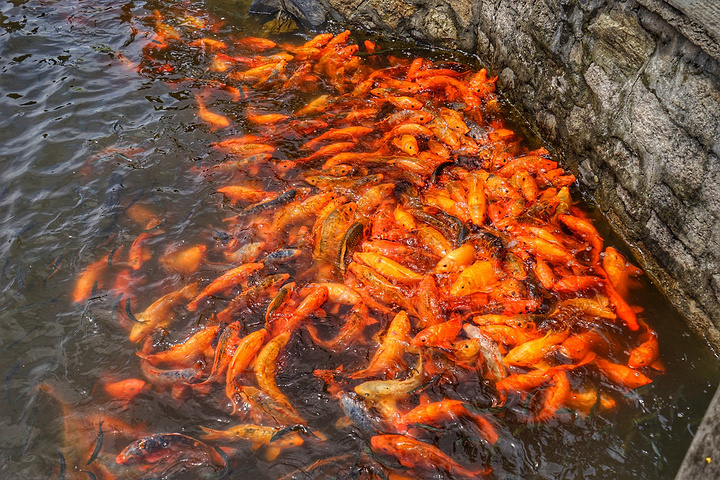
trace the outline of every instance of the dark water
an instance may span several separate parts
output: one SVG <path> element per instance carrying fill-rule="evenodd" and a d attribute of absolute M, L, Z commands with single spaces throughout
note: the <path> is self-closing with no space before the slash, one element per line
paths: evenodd
<path fill-rule="evenodd" d="M 120 378 L 140 376 L 135 347 L 113 311 L 112 299 L 100 293 L 81 308 L 72 304 L 71 293 L 79 274 L 90 263 L 137 238 L 142 229 L 127 218 L 126 207 L 138 202 L 163 218 L 163 233 L 152 239 L 158 250 L 170 245 L 222 242 L 223 212 L 215 185 L 187 172 L 213 155 L 207 145 L 222 138 L 197 119 L 197 102 L 185 85 L 161 82 L 156 75 L 141 75 L 122 58 L 137 62 L 150 28 L 146 20 L 155 8 L 169 14 L 189 8 L 227 18 L 219 36 L 258 34 L 259 22 L 245 18 L 243 2 L 13 1 L 0 4 L 0 219 L 0 377 L 5 379 L 0 399 L 0 478 L 57 478 L 61 476 L 60 453 L 63 449 L 63 413 L 58 403 L 35 388 L 41 381 L 57 385 L 75 412 L 112 414 L 132 424 L 144 423 L 150 432 L 197 432 L 196 425 L 222 425 L 223 410 L 199 403 L 146 394 L 128 411 L 115 404 L 92 401 L 98 378 L 110 375 Z M 632 300 L 646 310 L 644 316 L 658 332 L 667 373 L 627 397 L 619 410 L 562 424 L 507 427 L 496 451 L 479 455 L 492 463 L 500 478 L 585 478 L 646 479 L 673 478 L 720 377 L 717 361 L 705 343 L 688 330 L 679 314 L 648 284 Z M 271 464 L 245 448 L 227 478 L 274 478 L 328 456 L 353 454 L 367 445 L 366 439 L 337 434 L 328 445 L 310 445 L 284 454 Z M 296 392 L 305 392 L 301 409 L 315 425 L 332 422 L 341 414 L 300 366 L 279 379 Z M 460 459 L 477 456 L 476 445 L 458 434 L 441 445 Z M 147 270 L 144 286 L 152 297 L 175 281 L 157 268 Z M 184 69 L 175 75 L 200 76 L 205 74 L 190 54 L 177 53 Z M 322 352 L 296 343 L 293 348 L 311 365 L 325 361 Z M 117 452 L 125 445 L 109 437 L 104 449 Z M 436 59 L 450 53 L 426 52 Z M 610 231 L 600 232 L 613 243 Z"/>

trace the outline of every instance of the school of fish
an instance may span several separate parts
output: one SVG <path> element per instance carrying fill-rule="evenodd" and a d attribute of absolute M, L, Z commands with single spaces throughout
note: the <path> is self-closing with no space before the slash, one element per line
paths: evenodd
<path fill-rule="evenodd" d="M 177 400 L 213 398 L 222 407 L 228 428 L 182 425 L 177 432 L 151 432 L 110 417 L 87 419 L 73 415 L 58 388 L 45 383 L 40 387 L 64 404 L 68 442 L 75 450 L 62 472 L 82 472 L 84 478 L 144 478 L 203 468 L 218 477 L 229 471 L 235 457 L 256 450 L 270 462 L 287 450 L 324 442 L 337 430 L 360 436 L 366 448 L 362 478 L 493 478 L 492 468 L 478 459 L 468 465 L 437 445 L 447 430 L 471 428 L 481 449 L 491 449 L 498 440 L 505 415 L 526 423 L 560 422 L 620 406 L 624 393 L 650 383 L 662 370 L 657 337 L 629 296 L 641 271 L 604 242 L 589 217 L 570 197 L 575 177 L 556 163 L 544 148 L 529 151 L 499 116 L 494 77 L 459 64 L 385 55 L 371 40 L 355 45 L 349 32 L 320 34 L 299 45 L 258 38 L 218 39 L 218 21 L 198 11 L 170 18 L 157 12 L 150 18 L 144 57 L 138 64 L 119 58 L 143 75 L 160 79 L 176 70 L 171 50 L 194 51 L 207 61 L 207 76 L 173 81 L 195 92 L 198 121 L 219 138 L 209 148 L 218 157 L 185 173 L 213 183 L 226 219 L 214 228 L 227 232 L 223 241 L 163 248 L 158 241 L 167 226 L 150 207 L 137 203 L 126 208 L 126 216 L 142 230 L 132 244 L 121 247 L 89 264 L 77 279 L 72 300 L 82 305 L 99 292 L 109 292 L 135 350 L 138 378 L 103 379 L 100 397 L 131 409 L 138 395 L 165 395 Z M 326 365 L 311 375 L 342 417 L 334 424 L 308 416 L 276 377 L 302 358 L 290 358 L 291 345 L 308 344 L 327 353 Z M 133 280 L 146 268 L 158 268 L 182 282 L 151 292 Z M 343 456 L 304 466 L 311 478 L 330 464 L 349 470 L 358 457 Z M 277 99 L 288 108 L 277 109 L 257 99 Z M 113 436 L 115 451 L 101 440 Z"/>

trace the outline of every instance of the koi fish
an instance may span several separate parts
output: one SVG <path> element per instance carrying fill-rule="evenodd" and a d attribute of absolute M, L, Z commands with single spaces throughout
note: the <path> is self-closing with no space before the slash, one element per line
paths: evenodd
<path fill-rule="evenodd" d="M 634 389 L 647 384 L 652 383 L 652 380 L 640 372 L 632 368 L 619 364 L 614 363 L 600 358 L 596 358 L 595 363 L 600 371 L 604 375 L 610 380 L 615 383 L 630 389 Z"/>
<path fill-rule="evenodd" d="M 201 291 L 186 307 L 188 311 L 196 311 L 200 302 L 212 295 L 225 292 L 235 287 L 245 281 L 250 275 L 264 267 L 264 263 L 247 263 L 227 271 L 214 280 Z"/>
<path fill-rule="evenodd" d="M 72 297 L 74 303 L 83 303 L 93 295 L 93 291 L 102 287 L 102 276 L 108 267 L 108 261 L 109 257 L 105 256 L 87 266 L 80 275 L 75 285 Z"/>
<path fill-rule="evenodd" d="M 659 345 L 657 335 L 654 331 L 648 329 L 647 333 L 645 336 L 646 340 L 630 352 L 628 363 L 628 367 L 635 369 L 650 366 L 658 360 L 659 356 Z"/>
<path fill-rule="evenodd" d="M 350 378 L 365 378 L 382 374 L 392 377 L 399 372 L 405 369 L 406 365 L 403 359 L 404 354 L 410 343 L 409 334 L 411 330 L 411 326 L 406 311 L 401 311 L 393 319 L 384 335 L 383 340 L 370 361 L 368 367 L 352 374 Z"/>
<path fill-rule="evenodd" d="M 385 277 L 400 282 L 413 282 L 422 280 L 424 276 L 384 256 L 371 252 L 356 252 L 353 258 L 369 266 Z"/>
<path fill-rule="evenodd" d="M 460 465 L 436 447 L 403 435 L 378 435 L 371 438 L 371 447 L 376 451 L 391 456 L 399 461 L 404 467 L 415 468 L 428 471 L 435 471 L 439 470 L 453 476 L 458 476 L 466 478 L 483 478 L 492 471 L 488 468 L 476 470 L 470 470 Z"/>
<path fill-rule="evenodd" d="M 301 446 L 304 442 L 302 437 L 296 432 L 290 432 L 277 438 L 277 434 L 282 433 L 283 427 L 273 427 L 248 424 L 238 424 L 226 430 L 217 430 L 204 427 L 200 427 L 202 431 L 201 438 L 204 440 L 209 440 L 216 441 L 221 440 L 234 442 L 244 440 L 250 442 L 254 451 L 262 446 L 273 447 L 279 449 Z M 275 453 L 272 458 L 268 458 L 271 462 L 276 455 Z"/>
<path fill-rule="evenodd" d="M 309 317 L 312 313 L 316 311 L 327 301 L 328 295 L 328 288 L 323 286 L 317 286 L 309 292 L 297 307 L 293 313 L 284 315 L 276 319 L 270 330 L 273 335 L 277 335 L 281 333 L 291 333 L 295 331 L 305 319 Z"/>
<path fill-rule="evenodd" d="M 175 433 L 161 433 L 142 438 L 128 445 L 116 456 L 116 463 L 120 465 L 130 465 L 142 463 L 149 463 L 168 462 L 178 460 L 200 462 L 205 462 L 219 470 L 226 465 L 226 461 L 216 450 L 202 442 L 186 435 Z"/>
<path fill-rule="evenodd" d="M 450 294 L 457 296 L 465 296 L 477 292 L 486 290 L 490 286 L 498 282 L 498 280 L 491 262 L 482 260 L 476 262 L 462 270 L 450 289 Z"/>
<path fill-rule="evenodd" d="M 553 348 L 568 338 L 569 332 L 565 330 L 557 333 L 549 332 L 543 337 L 528 341 L 517 346 L 508 352 L 508 354 L 503 358 L 503 362 L 507 365 L 521 366 L 530 367 L 539 363 L 546 354 Z"/>
<path fill-rule="evenodd" d="M 194 283 L 163 296 L 148 307 L 141 313 L 136 316 L 138 322 L 134 323 L 129 336 L 129 340 L 136 343 L 157 329 L 165 327 L 174 321 L 175 317 L 174 311 L 177 306 L 196 295 L 198 284 Z"/>
<path fill-rule="evenodd" d="M 418 365 L 415 371 L 407 378 L 403 380 L 396 379 L 392 380 L 371 380 L 358 385 L 354 389 L 355 393 L 361 396 L 364 400 L 373 404 L 378 404 L 382 402 L 392 402 L 406 397 L 410 392 L 420 388 L 425 380 L 425 376 L 422 365 L 422 356 L 419 356 Z"/>
<path fill-rule="evenodd" d="M 238 405 L 247 405 L 247 410 L 251 413 L 259 413 L 260 417 L 258 421 L 264 420 L 273 422 L 280 425 L 305 425 L 307 422 L 294 411 L 293 409 L 271 395 L 255 387 L 247 386 L 240 386 L 235 391 L 236 397 L 232 399 L 237 408 L 232 412 L 235 413 L 246 409 Z"/>
<path fill-rule="evenodd" d="M 295 412 L 288 398 L 282 393 L 278 387 L 274 377 L 277 370 L 277 359 L 283 349 L 289 340 L 291 333 L 286 331 L 272 338 L 262 349 L 258 354 L 254 369 L 257 381 L 259 387 L 287 410 Z"/>
<path fill-rule="evenodd" d="M 476 252 L 475 247 L 471 244 L 468 243 L 456 249 L 451 251 L 440 260 L 435 267 L 434 271 L 440 273 L 446 273 L 461 270 L 473 264 L 476 258 Z"/>
<path fill-rule="evenodd" d="M 395 428 L 407 429 L 407 427 L 416 424 L 428 425 L 441 427 L 447 422 L 455 420 L 459 418 L 467 418 L 475 424 L 483 437 L 489 444 L 495 444 L 499 438 L 495 428 L 490 420 L 483 415 L 473 413 L 467 409 L 465 402 L 458 400 L 444 399 L 441 401 L 421 404 L 409 411 L 403 414 L 399 422 L 395 424 Z"/>
<path fill-rule="evenodd" d="M 183 275 L 189 275 L 197 271 L 202 261 L 207 247 L 204 245 L 196 245 L 186 249 L 169 252 L 164 255 L 160 258 L 160 262 L 167 271 L 179 273 Z"/>
<path fill-rule="evenodd" d="M 200 96 L 196 95 L 196 100 L 198 104 L 198 117 L 209 125 L 211 131 L 215 131 L 219 129 L 230 127 L 230 120 L 225 116 L 208 110 L 205 105 Z"/>
<path fill-rule="evenodd" d="M 345 351 L 351 344 L 357 340 L 362 340 L 361 334 L 367 325 L 375 322 L 369 315 L 367 307 L 362 304 L 358 304 L 345 316 L 343 325 L 335 337 L 327 340 L 322 340 L 319 336 L 316 328 L 312 325 L 307 326 L 308 331 L 314 342 L 327 350 L 335 352 Z"/>
<path fill-rule="evenodd" d="M 219 326 L 209 326 L 197 332 L 185 341 L 176 345 L 172 346 L 166 350 L 152 354 L 139 352 L 138 356 L 152 365 L 167 364 L 179 367 L 190 367 L 200 360 L 205 361 L 209 351 L 212 357 L 212 343 L 215 339 L 219 331 Z"/>
<path fill-rule="evenodd" d="M 133 378 L 103 384 L 104 391 L 113 398 L 122 400 L 128 402 L 136 396 L 148 390 L 149 386 L 144 380 Z"/>
<path fill-rule="evenodd" d="M 457 316 L 448 321 L 429 326 L 422 330 L 412 339 L 411 344 L 416 347 L 434 347 L 450 349 L 451 345 L 462 329 L 463 325 L 461 317 Z"/>
<path fill-rule="evenodd" d="M 226 370 L 226 393 L 228 397 L 233 403 L 233 414 L 238 407 L 235 403 L 232 387 L 235 378 L 241 375 L 250 367 L 251 363 L 265 341 L 268 332 L 263 328 L 247 335 L 240 340 L 231 357 Z"/>
<path fill-rule="evenodd" d="M 211 371 L 207 379 L 196 386 L 200 386 L 208 384 L 214 381 L 219 377 L 223 377 L 229 364 L 234 357 L 237 348 L 241 342 L 242 338 L 241 333 L 242 325 L 238 322 L 233 322 L 225 328 L 218 339 L 213 363 Z"/>

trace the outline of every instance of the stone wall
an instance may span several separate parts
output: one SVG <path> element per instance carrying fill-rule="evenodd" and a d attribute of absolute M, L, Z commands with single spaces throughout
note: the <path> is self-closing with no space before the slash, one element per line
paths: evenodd
<path fill-rule="evenodd" d="M 560 155 L 607 216 L 615 229 L 632 245 L 642 265 L 698 331 L 720 352 L 720 173 L 720 70 L 714 49 L 698 47 L 646 5 L 668 7 L 660 0 L 619 1 L 593 0 L 319 0 L 332 16 L 381 34 L 476 53 L 498 77 L 502 91 L 546 141 L 557 146 Z"/>

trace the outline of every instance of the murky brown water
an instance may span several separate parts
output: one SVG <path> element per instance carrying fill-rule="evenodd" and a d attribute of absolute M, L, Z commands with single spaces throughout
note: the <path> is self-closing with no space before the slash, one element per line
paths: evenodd
<path fill-rule="evenodd" d="M 117 55 L 138 62 L 149 27 L 146 20 L 156 8 L 169 17 L 189 8 L 227 18 L 217 37 L 259 34 L 259 22 L 245 17 L 243 2 L 12 1 L 0 5 L 0 157 L 3 167 L 0 173 L 0 290 L 0 372 L 5 372 L 0 419 L 0 475 L 4 478 L 60 478 L 62 470 L 59 452 L 63 451 L 63 412 L 56 401 L 36 390 L 41 381 L 59 385 L 73 412 L 110 414 L 133 424 L 143 423 L 150 432 L 183 432 L 196 435 L 198 425 L 219 425 L 228 420 L 221 406 L 190 399 L 179 403 L 166 395 L 142 394 L 128 411 L 116 403 L 94 401 L 97 381 L 110 375 L 117 378 L 140 377 L 139 361 L 114 308 L 113 299 L 99 294 L 81 308 L 72 305 L 71 293 L 80 272 L 91 262 L 136 239 L 141 229 L 127 218 L 126 208 L 133 203 L 144 205 L 163 217 L 163 233 L 153 238 L 154 247 L 223 243 L 225 212 L 214 184 L 189 172 L 191 168 L 216 161 L 209 144 L 225 134 L 211 132 L 197 117 L 197 104 L 190 87 L 161 81 L 179 77 L 203 77 L 205 63 L 188 51 L 173 50 L 172 63 L 182 68 L 162 78 L 154 74 L 141 75 Z M 720 377 L 717 361 L 702 340 L 690 333 L 680 316 L 652 286 L 645 285 L 633 298 L 657 331 L 667 372 L 650 385 L 627 394 L 625 403 L 615 411 L 548 425 L 502 424 L 500 443 L 492 450 L 478 452 L 479 444 L 459 429 L 443 437 L 441 446 L 463 464 L 479 458 L 490 463 L 498 478 L 591 478 L 644 479 L 673 478 Z M 330 441 L 284 452 L 272 463 L 243 446 L 235 454 L 226 478 L 276 478 L 330 456 L 351 455 L 336 478 L 354 478 L 353 459 L 368 446 L 368 438 L 325 427 Z M 298 399 L 298 408 L 316 428 L 334 423 L 342 414 L 311 371 L 328 363 L 328 353 L 309 342 L 294 342 L 288 356 L 303 359 L 279 374 L 278 382 Z M 175 280 L 151 263 L 144 271 L 143 287 L 153 298 Z M 117 452 L 129 441 L 108 436 L 102 451 Z M 425 52 L 434 59 L 455 59 L 448 52 Z M 601 232 L 611 245 L 619 243 L 601 222 Z M 231 102 L 225 103 L 223 112 L 233 115 Z"/>

